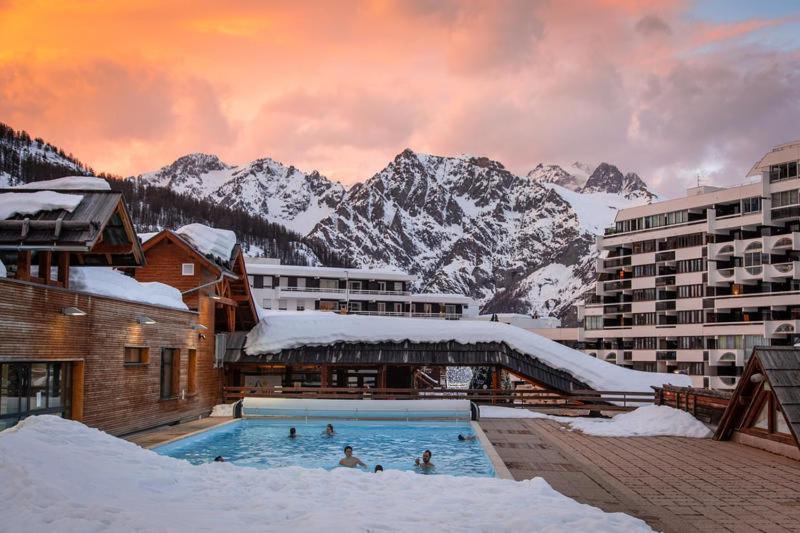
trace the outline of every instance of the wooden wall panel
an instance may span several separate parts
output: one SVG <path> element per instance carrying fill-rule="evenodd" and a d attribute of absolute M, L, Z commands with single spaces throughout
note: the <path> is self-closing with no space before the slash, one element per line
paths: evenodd
<path fill-rule="evenodd" d="M 201 297 L 200 313 L 170 309 L 80 293 L 67 290 L 0 278 L 0 360 L 84 360 L 83 378 L 83 406 L 73 406 L 73 415 L 82 416 L 82 422 L 113 434 L 122 434 L 205 413 L 221 398 L 222 370 L 213 368 L 214 338 L 213 301 Z M 160 400 L 160 353 L 162 347 L 179 348 L 181 356 L 180 391 L 185 391 L 188 384 L 187 363 L 189 349 L 197 349 L 197 394 L 182 395 L 172 400 Z M 125 345 L 150 347 L 150 364 L 134 366 L 124 364 L 124 349 Z M 87 312 L 87 316 L 65 316 L 60 310 L 71 305 Z M 135 319 L 143 314 L 157 321 L 154 325 L 141 325 Z M 196 331 L 190 326 L 198 322 L 208 326 L 208 331 Z"/>

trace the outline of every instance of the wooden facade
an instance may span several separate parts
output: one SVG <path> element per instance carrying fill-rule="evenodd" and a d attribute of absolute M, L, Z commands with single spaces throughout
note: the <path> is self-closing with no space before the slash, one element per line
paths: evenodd
<path fill-rule="evenodd" d="M 71 380 L 70 417 L 113 434 L 123 434 L 207 413 L 220 398 L 221 370 L 213 367 L 213 337 L 202 338 L 194 326 L 210 314 L 208 309 L 200 309 L 199 313 L 127 301 L 9 279 L 0 280 L 0 362 L 62 362 L 70 364 Z M 171 398 L 161 398 L 161 358 L 163 349 L 175 349 L 177 370 Z M 146 347 L 149 358 L 138 364 L 125 364 L 125 347 Z M 62 312 L 71 306 L 80 310 L 86 315 L 69 317 Z M 156 324 L 140 324 L 136 318 L 144 315 L 154 320 Z M 190 355 L 195 359 L 194 368 L 190 367 Z M 189 391 L 190 380 L 194 385 L 194 392 Z"/>

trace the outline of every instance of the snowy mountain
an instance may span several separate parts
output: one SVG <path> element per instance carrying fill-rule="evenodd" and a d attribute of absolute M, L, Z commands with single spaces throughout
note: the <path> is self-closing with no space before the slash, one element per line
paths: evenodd
<path fill-rule="evenodd" d="M 441 157 L 405 150 L 377 175 L 351 188 L 334 213 L 320 221 L 307 238 L 322 243 L 361 266 L 402 268 L 418 276 L 418 289 L 433 292 L 463 292 L 484 303 L 483 312 L 518 312 L 567 317 L 575 301 L 589 287 L 594 277 L 595 236 L 612 223 L 617 209 L 649 201 L 654 195 L 611 165 L 603 164 L 594 169 L 577 163 L 567 170 L 555 165 L 539 165 L 525 177 L 514 175 L 498 162 L 478 157 Z"/>
<path fill-rule="evenodd" d="M 0 122 L 0 187 L 7 187 L 25 183 L 35 178 L 40 179 L 57 178 L 69 175 L 88 175 L 93 173 L 92 169 L 86 166 L 70 155 L 39 138 L 32 138 L 24 131 L 16 131 Z"/>
<path fill-rule="evenodd" d="M 306 174 L 291 166 L 287 166 L 268 158 L 259 159 L 240 166 L 227 165 L 214 155 L 196 153 L 184 156 L 157 171 L 140 175 L 135 178 L 146 184 L 164 186 L 178 192 L 209 200 L 223 206 L 241 209 L 251 214 L 282 225 L 301 234 L 306 234 L 322 219 L 331 214 L 344 196 L 345 190 L 341 184 L 329 180 L 315 171 Z"/>
<path fill-rule="evenodd" d="M 615 166 L 605 163 L 595 166 L 577 162 L 565 166 L 540 164 L 523 177 L 512 173 L 497 161 L 475 156 L 445 157 L 418 153 L 407 149 L 371 178 L 348 189 L 316 172 L 307 173 L 265 157 L 240 166 L 227 165 L 214 155 L 190 154 L 159 170 L 136 177 L 138 182 L 162 186 L 221 205 L 240 209 L 288 227 L 306 236 L 303 241 L 327 250 L 359 267 L 391 267 L 405 270 L 417 276 L 417 290 L 428 292 L 457 292 L 470 295 L 482 303 L 484 312 L 515 312 L 559 316 L 570 322 L 574 302 L 590 287 L 595 275 L 595 236 L 611 225 L 618 209 L 654 200 L 655 196 L 635 173 L 624 174 Z"/>

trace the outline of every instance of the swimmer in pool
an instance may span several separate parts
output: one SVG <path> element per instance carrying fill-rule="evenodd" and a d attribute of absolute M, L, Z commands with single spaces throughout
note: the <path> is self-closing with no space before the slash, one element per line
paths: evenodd
<path fill-rule="evenodd" d="M 345 457 L 340 460 L 339 463 L 342 466 L 350 468 L 354 468 L 358 466 L 366 467 L 366 465 L 358 458 L 352 455 L 352 447 L 348 445 L 344 447 L 344 451 Z"/>
<path fill-rule="evenodd" d="M 327 425 L 323 433 L 324 436 L 326 436 L 330 437 L 335 435 L 335 432 L 333 427 L 332 424 L 327 424 Z"/>
<path fill-rule="evenodd" d="M 467 435 L 459 434 L 458 436 L 458 440 L 461 441 L 472 441 L 476 440 L 477 437 L 474 435 Z"/>
<path fill-rule="evenodd" d="M 296 428 L 292 427 L 291 427 L 289 431 L 289 433 L 288 437 L 293 439 L 297 437 L 297 435 Z"/>
<path fill-rule="evenodd" d="M 422 455 L 421 461 L 420 458 L 415 459 L 415 463 L 417 467 L 424 469 L 430 469 L 434 468 L 434 464 L 431 462 L 432 452 L 429 450 L 425 450 Z"/>

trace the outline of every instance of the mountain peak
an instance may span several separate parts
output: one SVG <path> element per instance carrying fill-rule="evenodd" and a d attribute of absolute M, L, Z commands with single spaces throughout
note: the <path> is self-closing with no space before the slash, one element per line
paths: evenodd
<path fill-rule="evenodd" d="M 581 191 L 585 193 L 592 192 L 605 192 L 615 194 L 619 194 L 629 198 L 634 197 L 640 197 L 649 200 L 655 199 L 656 195 L 649 191 L 645 182 L 635 173 L 630 172 L 624 175 L 616 166 L 603 162 L 594 170 Z"/>

